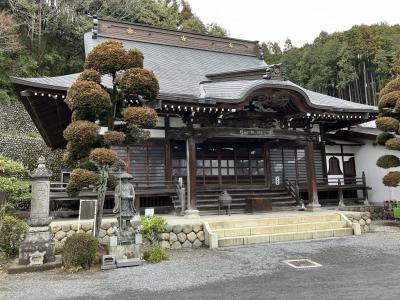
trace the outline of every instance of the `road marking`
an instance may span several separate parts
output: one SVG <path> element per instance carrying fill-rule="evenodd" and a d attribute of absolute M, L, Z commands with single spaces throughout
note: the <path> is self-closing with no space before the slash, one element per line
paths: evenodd
<path fill-rule="evenodd" d="M 297 259 L 295 260 L 287 260 L 281 261 L 284 263 L 294 268 L 299 269 L 314 268 L 318 267 L 322 267 L 322 265 L 309 259 Z"/>

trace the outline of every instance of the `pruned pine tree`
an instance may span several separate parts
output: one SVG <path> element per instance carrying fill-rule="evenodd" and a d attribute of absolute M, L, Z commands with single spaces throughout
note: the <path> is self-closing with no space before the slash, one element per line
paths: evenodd
<path fill-rule="evenodd" d="M 67 141 L 67 150 L 64 156 L 64 161 L 75 169 L 71 173 L 67 191 L 70 196 L 77 195 L 84 187 L 95 186 L 97 191 L 97 208 L 96 235 L 98 235 L 102 219 L 105 196 L 109 179 L 109 173 L 118 163 L 118 158 L 116 152 L 112 150 L 110 146 L 126 143 L 133 143 L 146 137 L 146 128 L 152 128 L 156 126 L 158 119 L 156 111 L 149 106 L 157 99 L 159 88 L 158 81 L 153 72 L 143 68 L 143 53 L 137 49 L 124 49 L 122 42 L 112 41 L 107 41 L 95 47 L 88 55 L 85 64 L 85 69 L 69 89 L 65 101 L 72 112 L 72 119 L 70 125 L 65 129 L 64 136 Z M 103 86 L 102 75 L 112 77 L 112 87 Z M 108 126 L 108 131 L 103 135 L 99 134 L 100 128 L 103 124 Z M 115 129 L 116 120 L 124 122 Z M 130 107 L 129 103 L 140 103 Z"/>
<path fill-rule="evenodd" d="M 376 127 L 384 132 L 377 136 L 377 143 L 386 147 L 387 149 L 400 151 L 400 138 L 395 135 L 399 134 L 400 106 L 400 75 L 391 80 L 381 91 L 379 103 L 380 115 L 376 121 Z M 396 168 L 400 166 L 400 159 L 398 155 L 388 154 L 380 157 L 376 162 L 377 166 L 386 169 Z M 382 179 L 384 185 L 390 187 L 396 187 L 400 185 L 400 172 L 396 171 L 390 171 Z"/>

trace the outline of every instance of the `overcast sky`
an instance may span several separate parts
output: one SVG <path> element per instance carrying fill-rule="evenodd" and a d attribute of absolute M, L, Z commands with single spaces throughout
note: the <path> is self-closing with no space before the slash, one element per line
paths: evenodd
<path fill-rule="evenodd" d="M 298 46 L 312 42 L 322 30 L 329 32 L 342 31 L 350 28 L 356 24 L 371 24 L 385 22 L 391 25 L 400 23 L 400 0 L 281 0 L 188 0 L 195 13 L 206 23 L 216 22 L 229 31 L 231 37 L 262 41 L 276 41 L 282 46 L 287 37 L 291 38 L 293 45 Z"/>

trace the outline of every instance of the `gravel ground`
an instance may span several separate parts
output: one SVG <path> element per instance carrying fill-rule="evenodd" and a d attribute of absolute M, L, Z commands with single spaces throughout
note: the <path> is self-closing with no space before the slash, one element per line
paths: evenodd
<path fill-rule="evenodd" d="M 387 231 L 379 230 L 379 225 L 376 232 L 360 236 L 316 241 L 299 242 L 231 248 L 223 250 L 214 250 L 204 249 L 175 251 L 170 253 L 170 260 L 154 265 L 147 264 L 141 267 L 125 268 L 101 272 L 88 271 L 75 274 L 70 274 L 59 270 L 30 274 L 8 275 L 0 272 L 0 299 L 71 299 L 80 298 L 84 299 L 131 298 L 151 299 L 165 293 L 206 288 L 206 286 L 251 277 L 269 276 L 270 278 L 288 268 L 281 260 L 304 258 L 311 258 L 324 265 L 335 264 L 339 263 L 345 266 L 351 266 L 356 259 L 356 263 L 365 264 L 376 261 L 379 269 L 379 260 L 382 256 L 389 257 L 394 261 L 400 262 L 400 228 L 394 227 Z"/>

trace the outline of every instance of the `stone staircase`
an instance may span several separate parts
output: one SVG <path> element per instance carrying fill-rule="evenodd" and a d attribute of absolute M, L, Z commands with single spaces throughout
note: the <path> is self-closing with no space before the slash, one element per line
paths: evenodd
<path fill-rule="evenodd" d="M 309 240 L 326 238 L 350 236 L 354 234 L 353 225 L 347 218 L 338 213 L 325 213 L 327 214 L 292 215 L 262 218 L 258 218 L 238 220 L 230 220 L 205 222 L 206 241 L 208 241 L 210 248 L 215 248 L 263 243 L 272 243 L 293 241 L 300 240 Z"/>
<path fill-rule="evenodd" d="M 250 186 L 245 188 L 241 187 L 228 187 L 224 188 L 232 197 L 231 212 L 232 214 L 245 212 L 245 200 L 249 197 L 262 197 L 271 199 L 273 208 L 280 208 L 278 209 L 290 208 L 295 204 L 295 200 L 293 198 L 285 189 L 271 190 L 266 189 L 264 186 Z M 218 214 L 218 199 L 223 189 L 218 187 L 203 189 L 198 188 L 197 195 L 197 207 L 202 215 L 214 214 Z M 180 211 L 180 204 L 176 196 L 173 199 L 174 207 L 177 212 Z M 221 207 L 221 212 L 223 215 L 225 207 Z"/>

